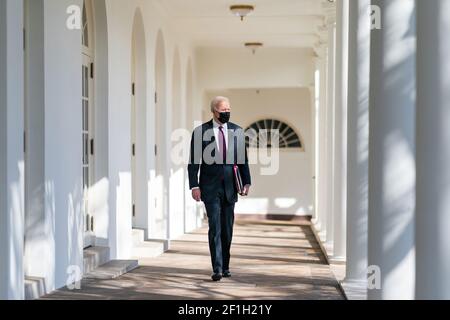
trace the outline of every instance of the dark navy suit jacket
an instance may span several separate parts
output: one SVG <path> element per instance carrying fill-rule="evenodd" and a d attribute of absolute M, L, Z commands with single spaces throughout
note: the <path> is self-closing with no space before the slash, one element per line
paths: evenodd
<path fill-rule="evenodd" d="M 233 170 L 234 165 L 237 165 L 241 174 L 243 185 L 251 185 L 251 177 L 245 140 L 245 134 L 242 128 L 233 123 L 228 123 L 228 137 L 227 160 L 224 165 L 221 153 L 218 149 L 218 144 L 215 139 L 213 121 L 212 120 L 198 127 L 197 127 L 192 135 L 190 161 L 188 166 L 189 182 L 191 189 L 199 187 L 202 194 L 202 201 L 206 203 L 214 201 L 217 195 L 219 188 L 222 188 L 224 182 L 226 197 L 229 203 L 234 203 L 238 201 L 237 188 L 235 182 Z"/>

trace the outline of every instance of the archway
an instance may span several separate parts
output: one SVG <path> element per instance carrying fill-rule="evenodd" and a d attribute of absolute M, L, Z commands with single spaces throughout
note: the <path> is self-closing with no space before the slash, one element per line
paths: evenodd
<path fill-rule="evenodd" d="M 131 74 L 131 89 L 132 93 L 131 110 L 131 133 L 132 157 L 131 161 L 132 183 L 132 226 L 135 228 L 148 230 L 148 204 L 147 197 L 148 193 L 147 178 L 147 143 L 147 74 L 145 31 L 143 19 L 141 11 L 137 9 L 135 14 L 133 26 L 132 37 Z"/>
<path fill-rule="evenodd" d="M 93 161 L 93 170 L 91 187 L 89 193 L 90 199 L 95 199 L 95 201 L 90 201 L 90 210 L 94 218 L 93 228 L 95 235 L 95 245 L 105 247 L 109 246 L 109 229 L 112 227 L 110 213 L 108 204 L 109 198 L 108 192 L 109 188 L 109 151 L 108 147 L 109 141 L 108 117 L 109 99 L 109 94 L 108 45 L 108 36 L 106 6 L 105 0 L 90 0 L 90 5 L 92 12 L 91 18 L 93 25 L 91 31 L 94 43 L 93 50 L 93 56 L 94 64 L 91 73 L 94 83 L 93 119 L 94 123 L 93 128 L 93 133 L 94 139 L 91 152 L 94 156 Z"/>
<path fill-rule="evenodd" d="M 186 111 L 187 109 L 186 119 L 187 129 L 190 130 L 194 129 L 194 118 L 193 113 L 194 109 L 193 102 L 193 76 L 192 63 L 190 59 L 188 61 L 186 73 Z"/>
<path fill-rule="evenodd" d="M 194 128 L 194 119 L 193 90 L 194 86 L 193 85 L 193 72 L 191 59 L 189 59 L 187 64 L 186 75 L 186 97 L 185 95 L 186 103 L 186 127 L 191 133 Z M 186 201 L 185 206 L 185 232 L 189 232 L 197 228 L 197 214 L 196 205 L 192 199 L 191 192 L 189 185 L 189 181 L 186 175 L 185 188 L 185 197 Z"/>
<path fill-rule="evenodd" d="M 165 239 L 169 238 L 169 225 L 168 204 L 168 160 L 167 149 L 169 138 L 167 129 L 169 126 L 169 122 L 167 116 L 166 59 L 166 53 L 163 34 L 160 30 L 157 36 L 155 62 L 155 153 L 155 171 L 156 175 L 155 184 L 155 214 L 152 218 L 153 220 L 151 224 L 152 237 L 158 239 Z"/>
<path fill-rule="evenodd" d="M 104 1 L 83 0 L 83 17 L 81 46 L 82 62 L 82 120 L 83 159 L 82 163 L 83 173 L 82 177 L 83 185 L 84 236 L 84 247 L 97 246 L 108 246 L 109 242 L 108 230 L 110 226 L 110 220 L 108 208 L 108 86 L 108 39 L 107 28 L 106 5 Z"/>
<path fill-rule="evenodd" d="M 95 232 L 94 230 L 95 216 L 91 209 L 92 207 L 91 202 L 94 197 L 90 192 L 91 188 L 94 184 L 95 169 L 94 165 L 95 161 L 95 152 L 94 148 L 95 138 L 95 102 L 94 81 L 95 40 L 94 35 L 94 23 L 92 0 L 84 0 L 82 12 L 82 49 L 81 51 L 82 57 L 82 131 L 82 176 L 83 198 L 84 230 L 83 242 L 84 248 L 88 247 L 95 246 Z"/>
<path fill-rule="evenodd" d="M 170 220 L 170 238 L 173 239 L 184 234 L 184 230 L 185 218 L 184 211 L 185 195 L 184 191 L 185 177 L 185 166 L 182 161 L 174 163 L 174 160 L 181 160 L 179 159 L 172 158 L 170 162 L 171 166 L 169 183 L 170 189 L 170 204 L 169 208 Z M 172 143 L 173 146 L 181 141 L 179 139 L 183 137 L 184 119 L 184 106 L 182 105 L 181 84 L 181 75 L 180 56 L 177 48 L 174 54 L 173 61 L 172 88 L 171 126 L 172 130 L 171 135 L 176 139 Z M 173 154 L 172 157 L 179 157 L 179 154 Z M 176 150 L 174 147 L 172 150 Z"/>

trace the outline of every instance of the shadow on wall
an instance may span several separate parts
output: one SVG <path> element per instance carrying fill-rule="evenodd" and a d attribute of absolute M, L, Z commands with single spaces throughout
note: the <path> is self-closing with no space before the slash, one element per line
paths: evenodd
<path fill-rule="evenodd" d="M 398 23 L 384 34 L 385 39 L 392 38 L 395 42 L 395 59 L 384 60 L 385 66 L 383 71 L 370 70 L 384 79 L 382 89 L 390 104 L 386 107 L 392 109 L 392 120 L 382 117 L 381 111 L 370 109 L 372 120 L 375 125 L 377 120 L 384 120 L 383 129 L 389 131 L 383 132 L 382 139 L 374 139 L 375 134 L 371 131 L 371 155 L 375 160 L 382 159 L 383 166 L 374 171 L 375 164 L 370 164 L 371 179 L 376 182 L 377 190 L 369 190 L 369 201 L 373 209 L 382 208 L 382 212 L 372 212 L 369 216 L 369 224 L 375 225 L 382 233 L 370 233 L 374 228 L 369 229 L 369 243 L 370 247 L 369 264 L 376 265 L 381 264 L 382 278 L 382 290 L 369 292 L 373 299 L 381 298 L 406 299 L 413 298 L 415 282 L 415 247 L 414 243 L 415 225 L 415 188 L 416 184 L 415 169 L 415 114 L 414 110 L 416 85 L 415 64 L 416 56 L 415 41 L 415 16 L 413 1 L 405 1 L 406 6 L 397 2 L 393 2 L 383 6 L 393 22 L 396 18 Z M 384 99 L 378 95 L 372 95 L 370 100 Z M 372 67 L 377 65 L 379 57 L 375 56 Z M 408 16 L 405 15 L 405 9 L 408 9 Z M 377 245 L 381 240 L 383 245 Z M 379 37 L 374 40 L 380 41 Z M 376 172 L 376 176 L 371 173 Z M 390 46 L 394 45 L 393 41 Z"/>

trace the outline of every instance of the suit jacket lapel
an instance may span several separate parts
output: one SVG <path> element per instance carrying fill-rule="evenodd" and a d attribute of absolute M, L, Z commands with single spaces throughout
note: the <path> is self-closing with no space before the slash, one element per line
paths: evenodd
<path fill-rule="evenodd" d="M 218 141 L 216 139 L 214 129 L 213 120 L 209 120 L 211 121 L 207 122 L 207 127 L 206 129 L 207 131 L 210 130 L 212 131 L 212 136 L 210 142 L 207 144 L 210 145 L 212 143 L 216 144 L 215 145 L 215 150 L 220 150 L 218 145 Z"/>
<path fill-rule="evenodd" d="M 236 147 L 236 143 L 235 139 L 233 142 L 234 136 L 234 132 L 235 128 L 233 124 L 229 122 L 228 127 L 228 132 L 227 130 L 228 135 L 228 139 L 227 158 L 227 164 L 234 164 L 234 158 Z"/>

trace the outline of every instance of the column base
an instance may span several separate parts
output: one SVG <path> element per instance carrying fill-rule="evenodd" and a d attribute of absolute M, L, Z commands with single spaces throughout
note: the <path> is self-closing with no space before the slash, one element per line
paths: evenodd
<path fill-rule="evenodd" d="M 323 244 L 324 243 L 325 243 L 327 239 L 327 235 L 326 230 L 319 232 L 318 237 L 319 235 L 319 237 Z"/>
<path fill-rule="evenodd" d="M 331 264 L 341 265 L 345 265 L 346 263 L 346 257 L 336 256 L 330 255 L 329 258 Z"/>
<path fill-rule="evenodd" d="M 333 256 L 333 250 L 334 244 L 332 240 L 323 243 L 323 247 L 326 255 L 327 257 L 328 262 L 329 260 L 329 258 Z"/>
<path fill-rule="evenodd" d="M 322 224 L 320 220 L 316 218 L 313 218 L 311 221 L 312 225 L 316 228 L 315 229 L 319 234 L 322 230 Z"/>
<path fill-rule="evenodd" d="M 341 283 L 341 287 L 344 292 L 344 293 L 348 300 L 367 300 L 367 280 L 359 279 L 349 279 L 345 278 Z"/>

